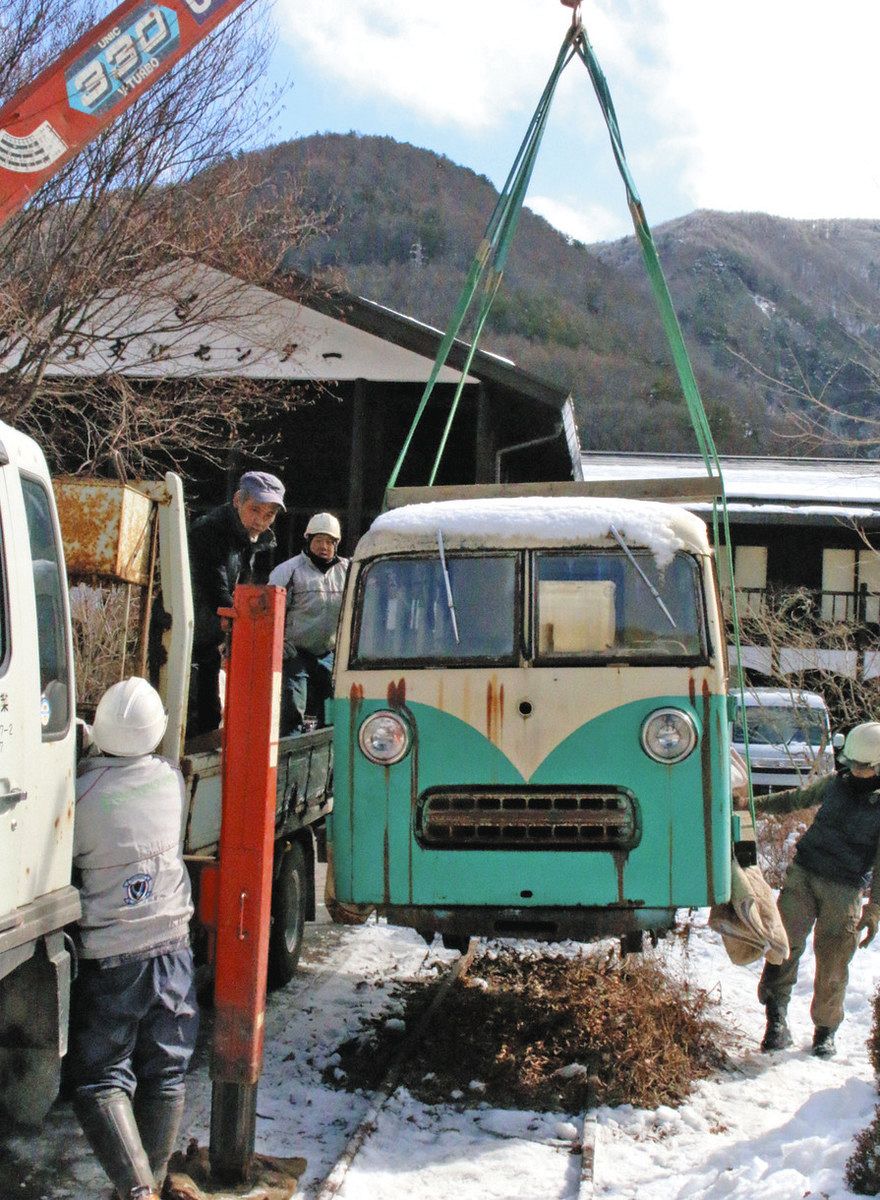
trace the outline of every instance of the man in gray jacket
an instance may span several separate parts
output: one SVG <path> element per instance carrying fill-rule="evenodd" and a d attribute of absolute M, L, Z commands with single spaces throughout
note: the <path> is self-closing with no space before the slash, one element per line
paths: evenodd
<path fill-rule="evenodd" d="M 84 758 L 78 773 L 73 858 L 81 886 L 82 915 L 79 922 L 80 968 L 71 1032 L 71 1076 L 75 1087 L 74 1108 L 88 1141 L 123 1200 L 159 1196 L 183 1114 L 185 1074 L 194 1048 L 198 1022 L 188 924 L 193 912 L 188 874 L 182 857 L 184 786 L 178 766 L 152 753 L 165 733 L 166 717 L 160 697 L 146 680 L 135 677 L 111 686 L 98 704 L 92 734 L 99 755 Z"/>
<path fill-rule="evenodd" d="M 825 1059 L 835 1054 L 835 1032 L 843 1018 L 849 964 L 858 945 L 866 945 L 875 937 L 880 919 L 880 723 L 872 722 L 857 726 L 849 732 L 841 755 L 842 771 L 811 784 L 758 800 L 761 811 L 779 813 L 819 805 L 814 820 L 798 842 L 778 899 L 778 908 L 789 939 L 790 954 L 781 965 L 765 964 L 757 994 L 766 1009 L 767 1019 L 762 1051 L 780 1050 L 792 1044 L 787 1021 L 787 1008 L 807 939 L 813 929 L 815 974 L 811 1013 L 814 1026 L 812 1054 Z M 863 905 L 863 892 L 870 882 L 869 900 Z"/>
<path fill-rule="evenodd" d="M 309 521 L 304 532 L 305 546 L 301 553 L 275 567 L 269 577 L 269 583 L 287 588 L 282 684 L 281 731 L 283 735 L 303 728 L 307 702 L 312 703 L 319 727 L 324 724 L 324 702 L 332 693 L 331 683 L 337 626 L 349 561 L 336 555 L 342 532 L 337 518 L 330 513 L 317 513 Z"/>

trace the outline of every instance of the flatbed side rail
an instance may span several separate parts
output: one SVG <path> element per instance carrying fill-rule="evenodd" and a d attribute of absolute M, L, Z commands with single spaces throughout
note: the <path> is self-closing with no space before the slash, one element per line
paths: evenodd
<path fill-rule="evenodd" d="M 721 477 L 702 474 L 689 477 L 670 477 L 533 483 L 464 485 L 449 485 L 425 487 L 399 487 L 386 489 L 385 508 L 391 509 L 409 505 L 440 501 L 473 499 L 477 500 L 538 497 L 604 497 L 657 500 L 675 503 L 710 501 L 723 495 Z"/>

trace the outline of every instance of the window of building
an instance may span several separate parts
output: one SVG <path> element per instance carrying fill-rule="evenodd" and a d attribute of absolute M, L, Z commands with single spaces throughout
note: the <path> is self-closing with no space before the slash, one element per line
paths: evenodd
<path fill-rule="evenodd" d="M 855 616 L 855 584 L 856 554 L 855 550 L 825 548 L 823 552 L 822 565 L 822 586 L 821 615 L 824 620 L 835 621 L 853 620 Z"/>
<path fill-rule="evenodd" d="M 756 545 L 737 545 L 734 549 L 734 570 L 738 611 L 740 616 L 747 614 L 756 614 L 763 611 L 766 597 L 767 577 L 767 547 Z"/>
<path fill-rule="evenodd" d="M 873 550 L 865 548 L 858 551 L 858 572 L 859 590 L 864 586 L 867 590 L 867 595 L 865 599 L 863 618 L 866 622 L 876 623 L 880 622 L 880 554 Z"/>

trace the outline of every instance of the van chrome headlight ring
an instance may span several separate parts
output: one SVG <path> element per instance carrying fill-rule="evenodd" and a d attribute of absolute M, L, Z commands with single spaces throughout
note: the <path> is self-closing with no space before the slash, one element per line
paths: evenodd
<path fill-rule="evenodd" d="M 685 711 L 677 708 L 667 707 L 653 711 L 643 722 L 640 733 L 640 740 L 643 751 L 653 760 L 664 765 L 674 764 L 682 761 L 692 753 L 698 742 L 698 733 L 693 717 Z"/>
<path fill-rule="evenodd" d="M 364 719 L 358 733 L 358 743 L 361 751 L 368 760 L 376 764 L 386 766 L 393 765 L 401 761 L 410 750 L 412 743 L 412 733 L 408 723 L 395 712 L 388 710 L 378 710 Z"/>

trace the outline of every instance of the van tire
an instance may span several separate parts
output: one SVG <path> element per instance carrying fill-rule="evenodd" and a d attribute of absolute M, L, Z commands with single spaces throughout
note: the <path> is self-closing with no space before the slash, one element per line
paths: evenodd
<path fill-rule="evenodd" d="M 308 885 L 306 861 L 302 847 L 295 841 L 284 851 L 273 886 L 269 940 L 267 984 L 270 991 L 282 987 L 293 979 L 301 952 L 306 912 Z"/>

